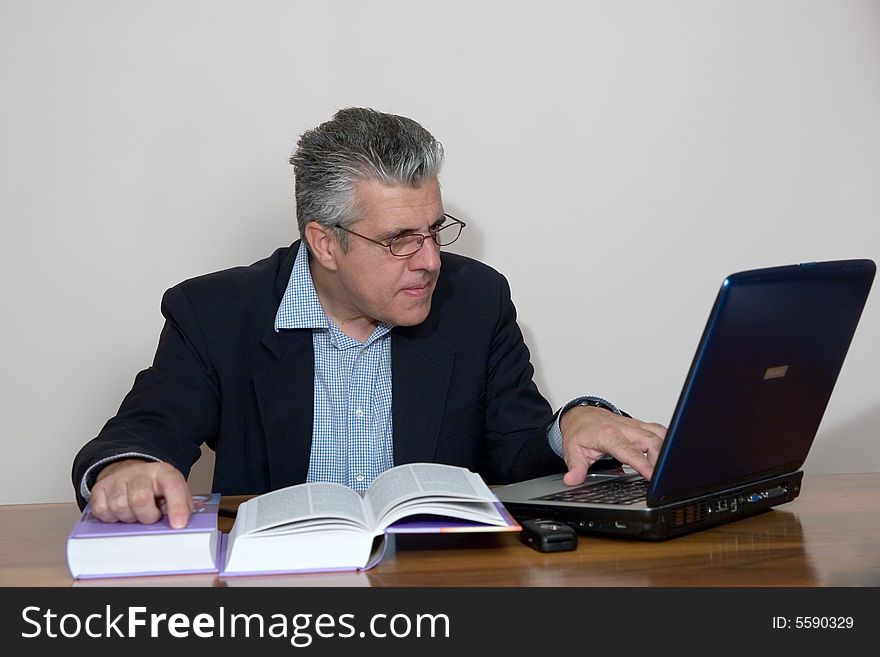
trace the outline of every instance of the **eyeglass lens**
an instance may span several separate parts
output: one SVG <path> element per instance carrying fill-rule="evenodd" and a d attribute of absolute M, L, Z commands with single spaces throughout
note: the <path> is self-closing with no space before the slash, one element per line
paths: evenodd
<path fill-rule="evenodd" d="M 425 238 L 424 236 L 417 234 L 403 235 L 391 241 L 390 245 L 390 249 L 393 254 L 399 256 L 411 255 L 418 251 L 421 247 Z M 430 234 L 439 247 L 446 246 L 451 244 L 458 239 L 462 231 L 462 224 L 458 222 L 452 222 L 454 223 L 446 224 Z"/>

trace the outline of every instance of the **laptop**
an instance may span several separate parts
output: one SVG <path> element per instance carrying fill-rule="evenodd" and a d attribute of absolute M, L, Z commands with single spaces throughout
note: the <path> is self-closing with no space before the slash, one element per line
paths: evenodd
<path fill-rule="evenodd" d="M 592 467 L 584 485 L 566 486 L 561 473 L 492 489 L 513 516 L 520 520 L 542 518 L 570 525 L 579 533 L 663 540 L 754 515 L 795 499 L 800 494 L 804 463 L 833 390 L 874 279 L 876 265 L 869 259 L 810 263 L 745 271 L 729 275 L 722 283 L 687 376 L 650 482 L 625 465 L 601 469 L 602 460 Z"/>

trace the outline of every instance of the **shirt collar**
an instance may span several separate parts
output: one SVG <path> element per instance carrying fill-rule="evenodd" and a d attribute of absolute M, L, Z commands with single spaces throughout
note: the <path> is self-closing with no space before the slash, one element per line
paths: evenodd
<path fill-rule="evenodd" d="M 330 322 L 324 311 L 314 287 L 309 266 L 309 252 L 304 240 L 300 245 L 289 281 L 276 315 L 274 326 L 276 332 L 282 329 L 329 328 Z"/>
<path fill-rule="evenodd" d="M 277 333 L 282 329 L 328 329 L 343 342 L 351 341 L 354 345 L 360 343 L 343 334 L 330 320 L 324 311 L 314 286 L 309 265 L 309 251 L 304 241 L 301 241 L 288 284 L 276 314 L 274 328 Z M 384 323 L 380 323 L 365 344 L 369 344 L 389 333 L 394 326 Z"/>

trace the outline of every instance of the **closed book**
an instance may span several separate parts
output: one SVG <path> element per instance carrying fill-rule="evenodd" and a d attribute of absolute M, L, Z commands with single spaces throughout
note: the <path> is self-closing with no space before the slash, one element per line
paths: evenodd
<path fill-rule="evenodd" d="M 193 512 L 186 527 L 178 529 L 170 527 L 167 515 L 163 514 L 160 520 L 153 524 L 112 522 L 103 522 L 92 514 L 90 506 L 86 506 L 69 536 L 67 543 L 67 561 L 73 578 L 88 578 L 180 574 L 184 573 L 217 572 L 217 556 L 220 545 L 218 526 L 220 494 L 193 495 Z"/>
<path fill-rule="evenodd" d="M 383 559 L 386 535 L 407 533 L 490 532 L 518 531 L 522 529 L 497 499 L 479 475 L 461 467 L 427 463 L 399 465 L 379 475 L 363 495 L 340 484 L 316 482 L 292 486 L 257 496 L 240 505 L 235 522 L 221 549 L 220 576 L 327 571 L 365 570 L 378 564 Z"/>

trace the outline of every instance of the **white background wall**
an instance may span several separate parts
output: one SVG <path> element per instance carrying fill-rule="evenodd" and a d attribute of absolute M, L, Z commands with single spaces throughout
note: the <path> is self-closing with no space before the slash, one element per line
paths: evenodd
<path fill-rule="evenodd" d="M 721 279 L 732 271 L 801 261 L 880 256 L 880 2 L 869 0 L 780 0 L 437 2 L 392 1 L 254 2 L 1 0 L 0 5 L 0 182 L 2 323 L 0 503 L 72 500 L 69 466 L 77 450 L 113 415 L 136 372 L 150 363 L 162 322 L 158 305 L 163 290 L 187 277 L 256 260 L 296 238 L 290 156 L 298 135 L 344 106 L 361 105 L 412 116 L 435 134 L 449 152 L 443 182 L 446 209 L 470 222 L 456 250 L 489 262 L 509 277 L 542 390 L 555 406 L 580 393 L 600 394 L 644 418 L 667 423 Z M 878 373 L 880 369 L 880 304 L 874 291 L 808 462 L 807 472 L 880 471 Z M 207 488 L 208 463 L 197 471 L 195 488 Z"/>

